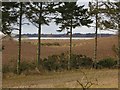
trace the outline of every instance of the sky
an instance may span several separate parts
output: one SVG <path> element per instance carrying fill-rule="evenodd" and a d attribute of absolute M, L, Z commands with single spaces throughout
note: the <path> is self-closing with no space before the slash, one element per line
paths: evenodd
<path fill-rule="evenodd" d="M 66 32 L 67 31 L 57 32 L 58 29 L 59 31 L 59 26 L 55 25 L 55 23 L 51 22 L 49 26 L 43 25 L 42 26 L 42 32 L 41 30 L 42 34 L 65 34 Z M 22 28 L 22 34 L 27 34 L 27 33 L 31 34 L 38 33 L 38 27 L 37 29 L 34 25 L 30 24 L 31 25 L 23 25 Z M 91 27 L 92 28 L 89 28 L 85 26 L 80 26 L 82 27 L 78 27 L 74 29 L 73 28 L 73 33 L 84 33 L 82 34 L 89 33 L 95 33 L 95 28 Z M 88 2 L 91 0 L 85 0 L 85 2 L 81 2 L 80 0 L 78 1 L 78 5 L 85 5 L 85 7 L 88 7 Z M 98 33 L 108 33 L 113 34 L 116 32 L 112 32 L 105 30 L 106 31 L 101 30 L 98 30 Z M 18 31 L 14 31 L 11 33 L 15 34 L 18 34 Z"/>

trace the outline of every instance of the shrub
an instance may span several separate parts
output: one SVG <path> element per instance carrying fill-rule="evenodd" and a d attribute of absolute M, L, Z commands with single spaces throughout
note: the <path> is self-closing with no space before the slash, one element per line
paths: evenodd
<path fill-rule="evenodd" d="M 68 64 L 69 56 L 67 54 L 63 53 L 59 55 L 56 55 L 48 56 L 48 60 L 46 57 L 43 61 L 43 65 L 44 69 L 46 69 L 50 71 L 54 70 L 55 71 L 68 69 Z M 91 67 L 93 62 L 91 58 L 87 57 L 84 55 L 80 55 L 72 54 L 72 57 L 70 58 L 72 58 L 70 62 L 70 66 L 72 70 L 73 67 L 75 69 L 79 69 L 81 67 Z"/>
<path fill-rule="evenodd" d="M 107 68 L 112 68 L 116 63 L 116 61 L 112 58 L 106 58 L 102 60 L 100 60 L 97 64 L 97 65 Z"/>
<path fill-rule="evenodd" d="M 71 66 L 71 68 L 75 68 L 78 69 L 80 67 L 81 55 L 77 55 L 73 54 L 71 58 L 70 64 Z"/>
<path fill-rule="evenodd" d="M 84 67 L 92 67 L 92 63 L 93 63 L 92 59 L 89 57 L 83 56 L 82 61 L 81 59 L 80 65 Z"/>
<path fill-rule="evenodd" d="M 67 69 L 68 65 L 68 58 L 66 54 L 62 53 L 63 54 L 57 55 L 48 56 L 48 60 L 46 57 L 43 61 L 43 67 L 48 70 L 50 71 L 54 70 L 55 71 Z"/>
<path fill-rule="evenodd" d="M 36 65 L 34 64 L 36 63 L 30 62 L 23 61 L 22 63 L 21 61 L 20 68 L 21 73 L 22 72 L 28 70 L 26 71 L 31 70 L 35 69 Z"/>
<path fill-rule="evenodd" d="M 62 70 L 69 68 L 68 67 L 68 55 L 64 53 L 60 53 L 62 54 L 59 56 L 60 61 L 59 59 L 60 63 L 59 64 L 59 69 Z"/>
<path fill-rule="evenodd" d="M 58 61 L 58 56 L 56 55 L 51 55 L 53 56 L 49 56 L 47 60 L 46 57 L 43 61 L 43 67 L 48 70 L 51 71 L 53 70 L 57 70 L 58 68 L 58 64 L 57 59 Z"/>
<path fill-rule="evenodd" d="M 91 67 L 93 62 L 91 58 L 87 57 L 84 55 L 77 55 L 73 54 L 72 56 L 71 63 L 71 67 L 74 68 L 79 69 L 77 68 L 84 67 Z"/>

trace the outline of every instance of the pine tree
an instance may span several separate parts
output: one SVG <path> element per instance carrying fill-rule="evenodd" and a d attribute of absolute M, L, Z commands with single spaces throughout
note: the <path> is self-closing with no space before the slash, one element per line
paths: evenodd
<path fill-rule="evenodd" d="M 18 51 L 18 55 L 17 68 L 17 74 L 20 74 L 21 73 L 20 68 L 21 56 L 21 37 L 22 25 L 22 18 L 23 12 L 22 7 L 23 5 L 21 1 L 20 4 L 19 16 L 20 14 L 19 19 L 19 44 Z"/>
<path fill-rule="evenodd" d="M 26 16 L 31 23 L 38 28 L 38 46 L 37 61 L 37 68 L 38 68 L 41 62 L 40 63 L 41 51 L 41 35 L 42 25 L 49 25 L 50 20 L 51 22 L 51 17 L 49 17 L 51 11 L 49 11 L 53 8 L 49 7 L 49 4 L 51 3 L 43 2 L 33 2 L 31 3 L 27 3 L 26 10 Z"/>
<path fill-rule="evenodd" d="M 79 6 L 75 3 L 77 2 L 66 2 L 59 4 L 59 5 L 55 10 L 57 11 L 58 15 L 58 16 L 55 21 L 57 25 L 60 24 L 60 30 L 57 31 L 62 31 L 66 29 L 67 30 L 71 30 L 67 32 L 70 33 L 70 58 L 68 62 L 68 69 L 70 69 L 70 62 L 72 58 L 71 59 L 72 53 L 72 32 L 74 28 L 81 26 L 89 26 L 90 23 L 92 23 L 91 19 L 89 17 L 87 9 L 84 9 L 84 4 L 83 6 Z"/>
<path fill-rule="evenodd" d="M 106 8 L 102 8 L 102 13 L 104 13 L 108 19 L 107 20 L 103 20 L 102 23 L 103 23 L 105 28 L 108 29 L 112 29 L 114 32 L 114 30 L 118 30 L 118 65 L 120 68 L 120 1 L 117 1 L 113 2 L 102 2 L 102 3 L 105 7 Z"/>
<path fill-rule="evenodd" d="M 92 17 L 95 17 L 95 24 L 96 22 L 95 27 L 95 39 L 94 52 L 94 57 L 93 68 L 96 68 L 97 58 L 97 53 L 98 49 L 97 51 L 98 45 L 97 46 L 98 40 L 97 41 L 98 36 L 98 26 L 101 24 L 98 22 L 98 18 L 99 20 L 100 18 L 98 15 L 99 12 L 98 7 L 98 0 L 96 0 L 95 4 L 94 2 L 89 2 L 90 12 L 89 12 Z"/>
<path fill-rule="evenodd" d="M 17 74 L 20 74 L 21 73 L 20 68 L 21 54 L 21 31 L 23 23 L 22 22 L 22 15 L 24 14 L 24 10 L 22 9 L 24 5 L 23 4 L 21 1 L 20 3 L 14 2 L 2 2 L 2 31 L 3 33 L 9 35 L 10 37 L 13 30 L 18 30 L 19 32 L 19 37 L 18 52 L 17 67 Z M 19 27 L 18 28 L 14 28 L 15 25 Z"/>
<path fill-rule="evenodd" d="M 9 35 L 10 35 L 13 30 L 14 30 L 13 25 L 16 25 L 17 24 L 17 20 L 19 16 L 19 13 L 17 9 L 18 9 L 18 6 L 19 4 L 15 2 L 2 2 L 2 8 L 1 6 L 2 10 L 1 8 L 2 12 L 2 33 Z"/>
<path fill-rule="evenodd" d="M 118 45 L 120 48 L 120 38 L 119 34 L 120 36 L 119 32 L 120 34 L 119 29 L 119 23 L 120 19 L 119 21 L 120 17 L 120 13 L 119 15 L 120 7 L 120 2 L 119 1 L 117 2 L 118 1 L 114 2 L 109 2 L 110 1 L 108 0 L 108 2 L 100 1 L 102 2 L 99 1 L 98 3 L 99 3 L 98 7 L 99 6 L 99 8 L 97 8 L 97 12 L 96 9 L 96 4 L 95 4 L 92 2 L 89 3 L 90 9 L 90 15 L 92 15 L 92 16 L 96 14 L 94 13 L 98 12 L 99 16 L 98 19 L 98 23 L 97 27 L 101 29 L 102 30 L 106 30 L 107 28 L 107 30 L 115 32 L 115 30 L 118 30 Z M 119 58 L 119 62 L 120 60 L 120 53 L 119 56 L 118 55 Z"/>

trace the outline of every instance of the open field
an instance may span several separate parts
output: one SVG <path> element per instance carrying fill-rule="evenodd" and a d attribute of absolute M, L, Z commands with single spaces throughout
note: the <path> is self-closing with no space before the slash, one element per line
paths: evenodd
<path fill-rule="evenodd" d="M 98 38 L 98 54 L 97 59 L 99 60 L 103 58 L 110 57 L 116 58 L 116 55 L 112 48 L 113 48 L 114 45 L 118 46 L 117 45 L 117 37 L 115 36 L 110 37 Z M 54 44 L 52 43 L 57 43 L 60 45 L 58 46 L 55 45 L 47 46 L 42 45 L 41 50 L 41 57 L 44 58 L 50 56 L 48 55 L 59 54 L 69 51 L 69 40 L 42 40 L 42 43 L 49 43 Z M 16 62 L 18 54 L 18 45 L 17 41 L 9 40 L 3 40 L 3 45 L 5 49 L 2 52 L 2 56 L 3 64 L 6 64 L 10 62 Z M 88 56 L 92 58 L 93 58 L 94 54 L 94 39 L 90 39 L 92 40 L 73 40 L 73 45 L 72 52 L 75 54 L 80 54 Z M 36 61 L 37 55 L 36 56 L 37 52 L 37 40 L 23 40 L 22 45 L 22 60 L 31 61 Z"/>
<path fill-rule="evenodd" d="M 3 88 L 80 88 L 82 87 L 78 84 L 77 80 L 79 80 L 84 86 L 87 82 L 86 83 L 86 79 L 81 71 L 82 70 L 77 70 L 75 71 L 56 72 L 51 72 L 42 74 L 32 75 L 26 75 L 28 76 L 22 75 L 19 76 L 15 75 L 14 76 L 11 74 L 12 75 L 8 74 L 3 80 Z M 116 69 L 111 69 L 113 70 L 108 69 L 94 70 L 83 69 L 82 72 L 83 70 L 86 74 L 88 78 L 88 80 L 92 82 L 93 83 L 94 83 L 91 88 L 118 88 L 118 70 Z"/>
<path fill-rule="evenodd" d="M 24 74 L 19 75 L 19 76 L 12 73 L 6 73 L 3 75 L 2 86 L 4 88 L 28 88 L 80 88 L 82 87 L 78 84 L 77 80 L 81 81 L 82 84 L 86 84 L 86 80 L 81 70 L 85 72 L 88 78 L 88 80 L 95 84 L 90 88 L 117 88 L 118 86 L 118 70 L 116 69 L 96 69 L 98 70 L 90 69 L 79 69 L 77 70 L 66 71 L 58 72 L 48 72 L 32 73 L 28 75 Z M 69 40 L 42 40 L 42 43 L 51 43 L 52 45 L 50 46 L 42 45 L 41 50 L 41 54 L 42 58 L 44 58 L 50 55 L 57 54 L 59 54 L 69 51 Z M 116 58 L 116 54 L 115 53 L 112 49 L 115 44 L 117 47 L 117 37 L 115 36 L 112 37 L 99 38 L 98 41 L 98 60 L 108 57 Z M 1 65 L 7 65 L 11 63 L 12 62 L 16 63 L 17 59 L 18 51 L 18 42 L 13 40 L 6 40 L 8 39 L 4 40 L 3 41 L 4 50 L 2 52 L 2 60 L 3 64 Z M 72 49 L 74 54 L 83 54 L 93 58 L 94 52 L 94 39 L 90 39 L 92 40 L 73 40 L 73 47 Z M 36 63 L 37 53 L 37 40 L 23 40 L 22 43 L 22 61 L 24 61 L 24 60 L 29 62 L 31 61 L 35 61 Z M 59 43 L 59 45 L 54 45 L 54 43 Z"/>

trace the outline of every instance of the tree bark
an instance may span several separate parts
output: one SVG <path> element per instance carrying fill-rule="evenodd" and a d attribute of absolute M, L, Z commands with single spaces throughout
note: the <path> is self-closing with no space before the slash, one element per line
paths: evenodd
<path fill-rule="evenodd" d="M 17 74 L 20 74 L 21 70 L 20 72 L 20 67 L 21 55 L 21 33 L 22 21 L 22 2 L 20 2 L 20 15 L 19 28 L 19 43 L 18 50 L 18 54 L 17 67 Z"/>
<path fill-rule="evenodd" d="M 118 25 L 118 66 L 120 69 L 120 21 L 117 22 L 119 22 Z M 120 19 L 120 16 L 119 17 Z"/>
<path fill-rule="evenodd" d="M 94 53 L 94 59 L 93 68 L 96 68 L 97 60 L 97 47 L 98 45 L 97 44 L 98 40 L 97 42 L 98 34 L 97 36 L 98 30 L 98 1 L 96 1 L 97 5 L 96 6 L 96 25 L 95 38 L 95 46 L 94 50 L 95 48 Z"/>
<path fill-rule="evenodd" d="M 71 62 L 70 64 L 72 57 L 71 59 L 72 55 L 72 20 L 71 18 L 71 22 L 70 33 L 70 58 L 68 62 L 68 70 L 70 70 L 71 66 Z"/>
<path fill-rule="evenodd" d="M 40 64 L 41 52 L 41 23 L 42 11 L 41 11 L 39 15 L 39 23 L 38 36 L 38 56 L 37 54 L 38 58 L 37 62 L 37 66 L 38 68 Z M 40 4 L 40 10 L 42 10 L 42 2 L 38 3 Z"/>

